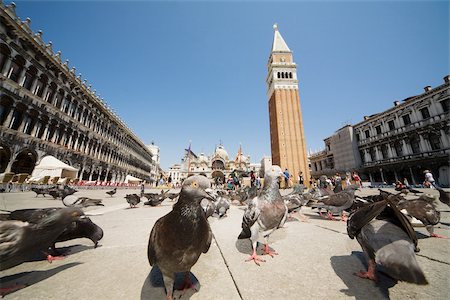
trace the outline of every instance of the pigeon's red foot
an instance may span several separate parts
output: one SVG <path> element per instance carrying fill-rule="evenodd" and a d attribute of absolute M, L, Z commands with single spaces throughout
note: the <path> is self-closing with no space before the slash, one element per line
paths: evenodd
<path fill-rule="evenodd" d="M 4 296 L 11 293 L 26 287 L 26 285 L 18 284 L 14 284 L 14 285 L 7 287 L 1 287 L 0 290 L 0 297 L 3 298 L 3 296 Z"/>
<path fill-rule="evenodd" d="M 361 278 L 372 280 L 372 281 L 377 282 L 378 280 L 378 279 L 376 275 L 376 265 L 375 261 L 371 260 L 369 262 L 368 270 L 367 272 L 361 271 L 353 274 Z"/>
<path fill-rule="evenodd" d="M 179 290 L 183 291 L 183 293 L 190 289 L 195 290 L 193 291 L 198 292 L 198 290 L 195 284 L 193 284 L 193 283 L 190 276 L 190 272 L 185 272 L 185 274 L 183 284 L 180 288 Z"/>
<path fill-rule="evenodd" d="M 256 250 L 253 250 L 253 252 L 251 256 L 246 260 L 246 262 L 250 261 L 254 261 L 256 265 L 260 266 L 259 262 L 265 262 L 265 260 L 260 257 L 256 254 Z"/>
<path fill-rule="evenodd" d="M 50 263 L 52 263 L 52 261 L 57 260 L 62 260 L 66 257 L 62 256 L 53 256 L 49 254 L 47 256 L 47 261 Z"/>
<path fill-rule="evenodd" d="M 441 235 L 433 233 L 432 235 L 431 233 L 431 237 L 433 237 L 437 238 L 450 239 L 448 237 Z"/>
<path fill-rule="evenodd" d="M 269 246 L 267 245 L 269 244 L 265 244 L 264 253 L 271 256 L 272 258 L 274 255 L 278 255 L 279 254 L 274 251 L 270 250 Z"/>
<path fill-rule="evenodd" d="M 331 220 L 335 220 L 331 212 L 328 211 L 327 213 L 327 217 Z"/>

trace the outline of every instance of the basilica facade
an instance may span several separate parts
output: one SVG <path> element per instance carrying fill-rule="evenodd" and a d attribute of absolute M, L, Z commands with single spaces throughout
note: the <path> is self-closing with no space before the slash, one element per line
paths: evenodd
<path fill-rule="evenodd" d="M 128 175 L 150 182 L 158 178 L 158 168 L 152 148 L 145 145 L 112 110 L 90 85 L 77 74 L 75 67 L 70 67 L 68 61 L 61 61 L 61 52 L 54 53 L 51 42 L 44 43 L 41 30 L 35 33 L 30 29 L 30 19 L 22 20 L 16 15 L 14 2 L 8 5 L 0 4 L 0 172 L 25 173 L 30 174 L 43 157 L 51 155 L 79 170 L 77 176 L 81 180 L 123 182 Z"/>
<path fill-rule="evenodd" d="M 231 173 L 236 172 L 245 175 L 249 172 L 252 171 L 259 175 L 260 164 L 254 164 L 250 163 L 250 156 L 244 155 L 240 149 L 235 157 L 230 158 L 223 145 L 218 145 L 210 156 L 203 153 L 197 154 L 190 149 L 185 149 L 185 153 L 180 164 L 173 165 L 168 172 L 174 183 L 180 183 L 189 176 L 196 175 L 201 175 L 205 176 L 213 181 L 219 179 L 224 183 Z"/>

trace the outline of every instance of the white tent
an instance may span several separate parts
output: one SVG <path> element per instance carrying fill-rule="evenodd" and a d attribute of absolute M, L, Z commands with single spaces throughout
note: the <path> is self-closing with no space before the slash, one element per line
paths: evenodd
<path fill-rule="evenodd" d="M 32 178 L 41 178 L 45 176 L 58 177 L 64 178 L 65 177 L 76 178 L 78 170 L 75 168 L 59 160 L 53 156 L 46 156 L 41 159 L 40 164 L 35 167 L 32 173 Z"/>
<path fill-rule="evenodd" d="M 139 183 L 144 180 L 137 178 L 130 175 L 127 175 L 125 179 L 125 183 L 129 183 L 134 184 Z"/>

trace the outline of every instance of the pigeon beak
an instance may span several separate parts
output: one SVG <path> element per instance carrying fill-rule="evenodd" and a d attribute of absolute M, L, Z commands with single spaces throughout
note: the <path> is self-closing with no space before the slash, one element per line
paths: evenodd
<path fill-rule="evenodd" d="M 205 191 L 205 192 L 207 196 L 205 198 L 212 201 L 215 201 L 215 199 L 210 193 Z"/>

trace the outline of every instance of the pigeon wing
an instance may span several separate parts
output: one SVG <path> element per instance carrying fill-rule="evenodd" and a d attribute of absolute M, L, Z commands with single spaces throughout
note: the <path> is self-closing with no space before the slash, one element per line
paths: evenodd
<path fill-rule="evenodd" d="M 376 217 L 386 208 L 387 202 L 385 201 L 381 201 L 368 205 L 359 209 L 349 216 L 347 223 L 347 232 L 350 238 L 352 239 L 357 236 L 361 229 Z"/>

